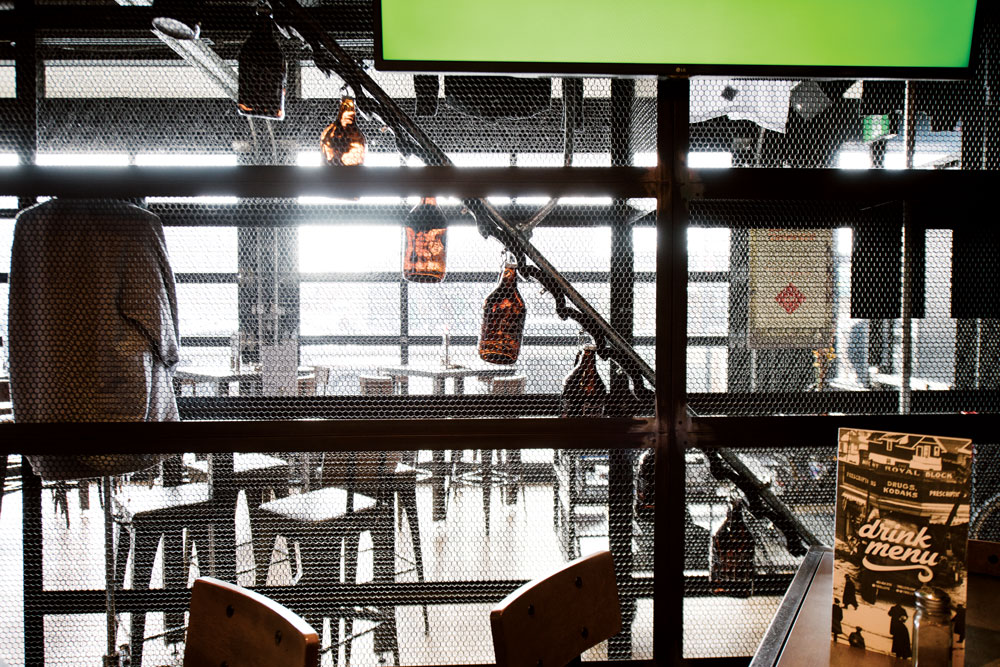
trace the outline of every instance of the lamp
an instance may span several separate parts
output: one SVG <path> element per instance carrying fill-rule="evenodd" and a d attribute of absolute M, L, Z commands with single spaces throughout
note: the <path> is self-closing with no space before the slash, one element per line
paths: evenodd
<path fill-rule="evenodd" d="M 197 2 L 189 0 L 155 0 L 153 6 L 154 10 L 153 27 L 156 31 L 179 40 L 194 40 L 198 38 L 200 33 L 201 13 Z"/>
<path fill-rule="evenodd" d="M 240 50 L 238 57 L 238 90 L 237 105 L 239 114 L 281 120 L 285 117 L 285 100 L 287 85 L 287 64 L 274 34 L 274 24 L 269 6 L 262 2 L 257 7 L 255 27 Z"/>

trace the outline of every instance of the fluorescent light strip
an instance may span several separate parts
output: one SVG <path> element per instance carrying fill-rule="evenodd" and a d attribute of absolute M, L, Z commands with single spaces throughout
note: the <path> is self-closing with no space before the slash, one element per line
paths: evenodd
<path fill-rule="evenodd" d="M 73 167 L 80 167 L 84 166 L 95 167 L 120 167 L 129 165 L 129 156 L 124 154 L 79 153 L 41 153 L 36 156 L 35 164 L 40 166 Z"/>
<path fill-rule="evenodd" d="M 164 167 L 226 167 L 235 166 L 239 163 L 236 155 L 218 154 L 138 154 L 135 158 L 135 164 L 139 166 Z"/>

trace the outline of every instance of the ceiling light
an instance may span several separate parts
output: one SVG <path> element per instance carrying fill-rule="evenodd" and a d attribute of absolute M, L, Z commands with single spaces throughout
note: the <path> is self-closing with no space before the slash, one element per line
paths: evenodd
<path fill-rule="evenodd" d="M 154 10 L 153 27 L 156 31 L 179 40 L 194 40 L 198 38 L 200 33 L 201 12 L 198 7 L 198 3 L 187 0 L 156 0 L 153 5 Z"/>

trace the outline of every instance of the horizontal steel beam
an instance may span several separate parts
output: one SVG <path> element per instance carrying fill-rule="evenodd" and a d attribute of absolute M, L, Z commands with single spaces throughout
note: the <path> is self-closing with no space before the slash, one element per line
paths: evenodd
<path fill-rule="evenodd" d="M 996 442 L 1000 424 L 1000 415 L 930 414 L 895 414 L 869 415 L 720 417 L 692 417 L 685 446 L 691 448 L 734 448 L 835 447 L 839 428 L 852 428 L 938 435 L 971 439 L 979 444 Z"/>
<path fill-rule="evenodd" d="M 85 198 L 109 198 L 155 196 L 193 197 L 200 196 L 275 197 L 316 196 L 341 197 L 376 196 L 424 196 L 431 194 L 442 197 L 535 196 L 654 197 L 653 170 L 633 167 L 581 168 L 485 168 L 429 167 L 415 169 L 376 169 L 341 167 L 314 169 L 280 166 L 199 167 L 181 169 L 166 167 L 45 167 L 23 165 L 3 170 L 0 182 L 0 194 L 27 197 L 47 196 Z"/>
<path fill-rule="evenodd" d="M 393 419 L 392 415 L 407 415 L 400 408 L 408 403 L 408 397 L 379 397 L 380 418 L 364 420 L 238 421 L 199 421 L 148 423 L 9 424 L 2 428 L 7 451 L 22 454 L 57 454 L 73 451 L 115 454 L 135 452 L 135 443 L 142 442 L 144 451 L 169 453 L 200 452 L 231 452 L 322 451 L 359 449 L 414 450 L 440 450 L 476 448 L 629 448 L 646 446 L 653 434 L 652 421 L 645 419 L 563 419 L 541 418 L 517 419 L 427 419 L 416 409 L 409 419 Z M 321 404 L 324 399 L 286 399 L 268 397 L 274 410 L 299 402 Z M 454 402 L 457 397 L 443 397 L 438 401 L 422 396 L 425 404 Z M 366 397 L 363 402 L 370 406 L 375 405 L 376 397 Z M 491 397 L 493 406 L 502 404 L 496 397 Z M 420 407 L 417 401 L 409 401 L 412 406 Z"/>
<path fill-rule="evenodd" d="M 955 202 L 969 201 L 976 202 L 989 195 L 996 182 L 996 174 L 989 171 L 955 170 L 883 170 L 738 168 L 734 169 L 690 169 L 689 184 L 684 194 L 690 200 L 713 199 L 791 200 L 846 200 L 879 202 L 901 200 L 947 200 L 953 207 Z"/>
<path fill-rule="evenodd" d="M 282 197 L 309 196 L 351 197 L 364 196 L 420 196 L 435 192 L 438 196 L 471 197 L 502 196 L 572 196 L 638 198 L 655 196 L 656 169 L 639 167 L 499 168 L 426 167 L 418 169 L 356 169 L 348 167 L 313 169 L 284 166 L 194 167 L 180 169 L 168 167 L 44 167 L 25 165 L 4 170 L 0 186 L 0 195 L 87 197 L 197 196 Z M 947 195 L 950 214 L 936 226 L 944 229 L 963 224 L 954 208 L 973 210 L 992 190 L 996 176 L 990 171 L 891 171 L 734 169 L 730 170 L 692 170 L 693 194 L 701 200 L 720 199 L 843 201 L 856 205 L 893 200 L 929 201 L 930 210 L 946 214 L 932 203 Z M 851 219 L 845 210 L 843 217 L 818 219 L 814 225 L 847 224 Z M 785 217 L 774 211 L 760 224 L 770 224 L 781 217 L 795 218 L 793 209 Z M 742 209 L 740 203 L 733 203 L 734 221 Z M 711 214 L 716 217 L 725 212 L 719 203 Z M 704 205 L 697 199 L 690 205 L 694 208 Z"/>
<path fill-rule="evenodd" d="M 73 6 L 36 5 L 30 18 L 40 35 L 57 34 L 61 36 L 96 37 L 126 37 L 130 35 L 149 38 L 152 30 L 152 19 L 156 12 L 151 6 L 130 6 L 92 4 Z M 202 23 L 202 39 L 239 39 L 241 43 L 255 24 L 256 13 L 253 3 L 218 4 L 200 3 L 206 8 Z M 306 12 L 339 39 L 358 37 L 371 38 L 373 10 L 371 2 L 360 2 L 356 4 L 306 8 Z M 0 11 L 0 39 L 17 37 L 12 22 L 4 20 L 5 12 Z"/>

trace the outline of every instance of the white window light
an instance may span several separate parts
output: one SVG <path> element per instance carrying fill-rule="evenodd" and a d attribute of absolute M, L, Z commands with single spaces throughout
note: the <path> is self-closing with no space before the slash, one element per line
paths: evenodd
<path fill-rule="evenodd" d="M 138 154 L 135 158 L 135 164 L 139 166 L 164 167 L 229 167 L 238 165 L 237 156 L 224 154 Z"/>
<path fill-rule="evenodd" d="M 36 156 L 36 164 L 40 166 L 55 166 L 78 167 L 84 166 L 97 167 L 115 167 L 128 166 L 130 157 L 126 154 L 80 153 L 41 153 Z"/>
<path fill-rule="evenodd" d="M 688 166 L 692 168 L 704 168 L 727 169 L 732 167 L 732 154 L 728 152 L 690 152 L 688 155 Z"/>

